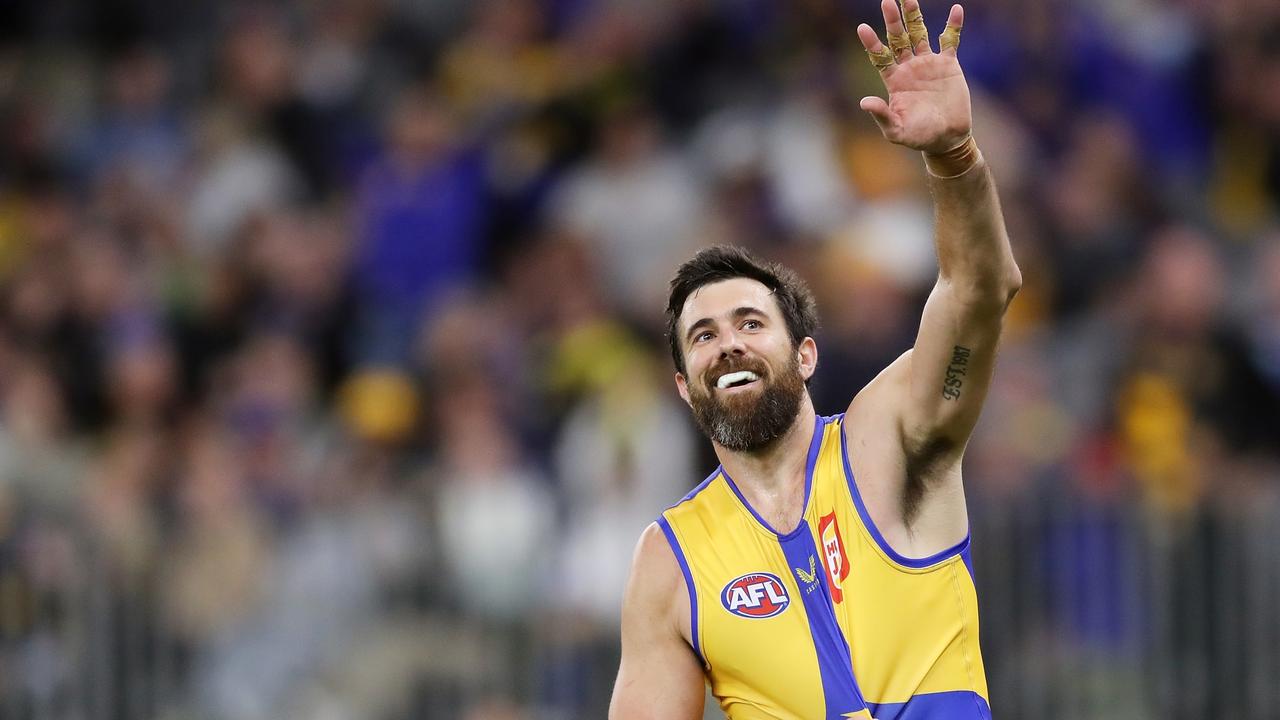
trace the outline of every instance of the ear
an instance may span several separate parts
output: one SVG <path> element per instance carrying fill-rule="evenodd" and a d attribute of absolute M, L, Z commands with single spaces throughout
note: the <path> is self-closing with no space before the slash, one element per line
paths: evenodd
<path fill-rule="evenodd" d="M 802 377 L 806 381 L 810 379 L 816 370 L 818 358 L 818 350 L 815 341 L 810 337 L 805 337 L 796 350 L 800 372 Z"/>
<path fill-rule="evenodd" d="M 678 392 L 682 399 L 691 406 L 686 377 L 681 373 L 677 372 L 674 377 Z"/>

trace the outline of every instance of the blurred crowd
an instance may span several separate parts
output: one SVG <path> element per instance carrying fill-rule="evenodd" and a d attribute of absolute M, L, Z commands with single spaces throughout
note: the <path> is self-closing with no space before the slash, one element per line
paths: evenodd
<path fill-rule="evenodd" d="M 296 0 L 286 3 L 44 0 L 0 5 L 0 718 L 602 718 L 616 665 L 619 604 L 634 542 L 646 524 L 715 466 L 674 390 L 660 332 L 667 280 L 678 263 L 704 244 L 735 243 L 795 266 L 815 287 L 823 320 L 814 403 L 824 415 L 842 411 L 855 391 L 910 344 L 936 269 L 921 159 L 884 141 L 857 101 L 882 89 L 853 32 L 861 20 L 880 26 L 875 0 Z M 1010 313 L 998 376 L 965 469 L 974 521 L 1061 495 L 1146 518 L 1178 549 L 1247 513 L 1280 514 L 1280 7 L 1274 0 L 983 0 L 967 6 L 961 60 L 974 91 L 976 136 L 996 175 L 1025 286 Z M 1129 631 L 1068 624 L 1084 642 Z M 938 30 L 948 4 L 924 0 L 925 18 Z"/>

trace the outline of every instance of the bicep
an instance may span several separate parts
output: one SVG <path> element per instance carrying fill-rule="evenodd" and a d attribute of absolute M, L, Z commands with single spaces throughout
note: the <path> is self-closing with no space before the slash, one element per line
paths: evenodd
<path fill-rule="evenodd" d="M 610 720 L 655 720 L 659 719 L 696 720 L 702 717 L 704 700 L 704 683 L 702 669 L 691 648 L 681 635 L 674 619 L 674 607 L 677 594 L 686 592 L 675 558 L 660 531 L 652 525 L 642 537 L 636 552 L 623 606 L 622 635 L 622 656 L 609 713 Z"/>
<path fill-rule="evenodd" d="M 661 719 L 696 720 L 702 718 L 704 707 L 704 682 L 701 669 L 688 646 L 674 643 L 647 643 L 648 647 L 633 646 L 629 651 L 624 641 L 623 655 L 610 707 L 609 720 L 656 720 Z"/>
<path fill-rule="evenodd" d="M 906 441 L 920 448 L 927 447 L 958 450 L 964 446 L 976 423 L 990 385 L 1007 302 L 1005 298 L 978 300 L 966 299 L 948 282 L 940 280 L 931 293 L 924 310 L 918 335 L 907 365 L 907 390 L 901 412 L 902 427 Z"/>

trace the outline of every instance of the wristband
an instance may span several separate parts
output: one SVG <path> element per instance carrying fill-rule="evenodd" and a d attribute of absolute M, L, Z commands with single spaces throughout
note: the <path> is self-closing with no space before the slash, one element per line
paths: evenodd
<path fill-rule="evenodd" d="M 940 153 L 923 153 L 926 166 L 929 172 L 937 178 L 951 178 L 963 175 L 982 161 L 982 154 L 971 134 L 960 144 L 950 150 Z"/>

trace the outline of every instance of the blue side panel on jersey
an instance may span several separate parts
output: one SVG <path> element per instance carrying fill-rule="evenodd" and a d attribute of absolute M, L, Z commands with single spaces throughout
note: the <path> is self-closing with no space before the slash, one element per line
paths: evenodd
<path fill-rule="evenodd" d="M 850 648 L 837 623 L 824 571 L 813 535 L 807 522 L 802 520 L 797 531 L 778 539 L 799 589 L 817 655 L 825 701 L 827 720 L 843 720 L 845 715 L 867 707 L 859 688 L 852 668 Z M 800 576 L 800 570 L 813 577 L 813 583 Z"/>
<path fill-rule="evenodd" d="M 965 547 L 961 554 L 962 558 L 972 580 L 976 583 L 976 579 L 974 571 L 972 556 L 972 549 L 971 545 Z"/>
<path fill-rule="evenodd" d="M 698 617 L 697 595 L 690 568 L 684 553 L 670 525 L 665 516 L 659 516 L 657 521 L 665 536 L 676 558 L 684 576 L 690 603 L 691 619 L 690 632 L 694 651 L 703 665 L 707 668 L 707 664 L 700 647 Z"/>
<path fill-rule="evenodd" d="M 907 702 L 901 703 L 868 704 L 873 716 L 878 720 L 992 720 L 991 711 L 986 701 L 979 695 L 971 691 L 951 691 L 916 695 Z"/>

